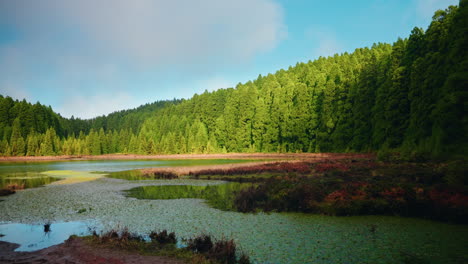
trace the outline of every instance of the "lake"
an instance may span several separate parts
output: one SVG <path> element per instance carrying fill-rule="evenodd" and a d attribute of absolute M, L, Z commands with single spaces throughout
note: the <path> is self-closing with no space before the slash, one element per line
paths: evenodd
<path fill-rule="evenodd" d="M 159 161 L 138 160 L 120 161 L 86 161 L 23 163 L 0 163 L 0 179 L 3 184 L 15 177 L 45 179 L 50 177 L 50 182 L 46 181 L 0 199 L 0 234 L 4 235 L 0 239 L 21 244 L 20 250 L 34 250 L 59 243 L 72 234 L 85 235 L 94 229 L 100 231 L 127 227 L 130 231 L 144 234 L 154 230 L 166 230 L 175 232 L 178 237 L 187 238 L 202 234 L 210 234 L 217 238 L 233 238 L 242 250 L 256 263 L 403 263 L 407 262 L 430 263 L 461 263 L 467 260 L 468 227 L 412 218 L 377 216 L 336 217 L 297 213 L 242 213 L 219 210 L 210 206 L 202 199 L 169 199 L 174 185 L 205 186 L 215 186 L 227 183 L 219 181 L 178 179 L 174 180 L 128 180 L 97 176 L 96 180 L 70 184 L 58 184 L 60 179 L 71 173 L 82 172 L 87 175 L 95 171 L 99 173 L 131 170 L 141 168 L 217 164 L 239 162 L 232 160 L 181 160 Z M 163 200 L 127 198 L 127 190 L 146 186 L 160 186 Z M 45 232 L 45 224 L 50 224 L 50 229 Z M 191 186 L 191 191 L 200 189 Z M 182 187 L 186 194 L 188 187 Z"/>

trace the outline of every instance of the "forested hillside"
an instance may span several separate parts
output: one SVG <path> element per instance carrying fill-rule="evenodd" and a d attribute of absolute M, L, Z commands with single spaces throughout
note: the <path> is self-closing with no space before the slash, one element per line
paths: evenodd
<path fill-rule="evenodd" d="M 359 48 L 352 52 L 298 64 L 293 67 L 237 85 L 235 89 L 222 89 L 193 96 L 190 100 L 159 102 L 89 120 L 64 119 L 47 107 L 20 102 L 15 102 L 10 98 L 0 98 L 0 134 L 3 138 L 0 147 L 2 155 L 20 155 L 95 154 L 128 152 L 149 154 L 164 153 L 263 152 L 347 152 L 394 151 L 409 155 L 466 155 L 468 151 L 468 122 L 465 109 L 468 98 L 468 1 L 460 1 L 460 7 L 451 6 L 444 11 L 440 10 L 435 13 L 428 29 L 414 28 L 407 39 L 399 39 L 393 44 L 375 44 L 370 48 Z"/>

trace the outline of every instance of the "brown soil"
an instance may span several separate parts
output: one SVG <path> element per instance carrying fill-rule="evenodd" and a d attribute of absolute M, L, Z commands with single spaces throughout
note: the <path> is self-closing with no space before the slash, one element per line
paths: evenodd
<path fill-rule="evenodd" d="M 272 159 L 279 160 L 277 159 L 294 160 L 337 159 L 369 156 L 369 154 L 351 154 L 329 153 L 281 153 L 283 154 L 275 153 L 230 153 L 226 154 L 182 154 L 160 155 L 147 155 L 125 154 L 88 155 L 76 156 L 65 155 L 57 156 L 14 156 L 0 157 L 0 162 L 9 162 L 46 161 L 77 160 L 122 160 L 145 159 L 165 160 L 178 159 L 264 159 Z"/>
<path fill-rule="evenodd" d="M 30 263 L 34 264 L 43 263 L 61 264 L 65 263 L 74 264 L 124 264 L 128 263 L 143 264 L 180 264 L 185 262 L 175 259 L 158 256 L 144 256 L 122 250 L 106 248 L 88 244 L 84 239 L 76 237 L 71 237 L 64 243 L 41 250 L 32 252 L 13 252 L 19 245 L 0 241 L 0 263 Z"/>

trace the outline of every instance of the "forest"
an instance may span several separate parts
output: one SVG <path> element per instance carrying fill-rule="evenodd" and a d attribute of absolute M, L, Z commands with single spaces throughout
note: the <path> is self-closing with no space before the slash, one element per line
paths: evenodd
<path fill-rule="evenodd" d="M 95 155 L 112 153 L 165 154 L 194 153 L 267 152 L 362 152 L 397 153 L 402 157 L 413 159 L 421 158 L 464 157 L 468 152 L 468 118 L 465 111 L 468 95 L 468 1 L 461 1 L 459 7 L 453 6 L 435 13 L 427 30 L 415 27 L 407 38 L 400 38 L 392 44 L 376 43 L 371 47 L 359 48 L 351 53 L 336 54 L 331 57 L 321 57 L 313 61 L 303 62 L 245 83 L 240 83 L 235 87 L 197 94 L 187 100 L 161 101 L 91 119 L 64 118 L 47 106 L 16 100 L 6 95 L 0 96 L 0 155 L 9 156 L 76 155 Z"/>

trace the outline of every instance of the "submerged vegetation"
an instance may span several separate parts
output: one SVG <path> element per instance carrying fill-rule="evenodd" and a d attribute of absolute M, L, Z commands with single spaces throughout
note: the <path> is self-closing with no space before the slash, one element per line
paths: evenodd
<path fill-rule="evenodd" d="M 143 106 L 137 109 L 119 112 L 89 120 L 61 118 L 49 108 L 38 104 L 32 105 L 24 101 L 15 101 L 9 97 L 0 97 L 0 151 L 2 155 L 73 155 L 117 153 L 136 153 L 147 154 L 247 152 L 360 152 L 377 151 L 383 156 L 395 152 L 406 158 L 416 159 L 461 157 L 468 153 L 468 124 L 464 104 L 467 98 L 468 26 L 468 1 L 460 1 L 460 7 L 452 6 L 436 12 L 428 29 L 414 28 L 407 39 L 399 39 L 393 44 L 378 43 L 369 48 L 360 48 L 351 53 L 345 53 L 296 65 L 231 88 L 195 95 L 189 100 L 159 102 Z"/>

